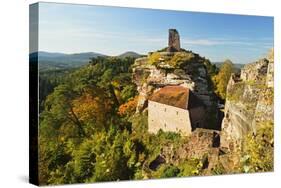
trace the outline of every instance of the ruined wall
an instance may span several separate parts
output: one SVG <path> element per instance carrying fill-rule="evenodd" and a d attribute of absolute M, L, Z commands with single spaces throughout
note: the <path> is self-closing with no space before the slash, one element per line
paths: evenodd
<path fill-rule="evenodd" d="M 191 134 L 192 129 L 191 128 L 191 123 L 189 115 L 189 111 L 179 108 L 159 103 L 152 101 L 148 101 L 148 132 L 156 134 L 161 128 L 164 131 L 179 132 L 183 135 L 187 136 Z"/>
<path fill-rule="evenodd" d="M 180 37 L 178 31 L 175 29 L 169 29 L 168 47 L 167 51 L 170 52 L 174 52 L 182 50 L 180 48 Z"/>
<path fill-rule="evenodd" d="M 188 152 L 187 156 L 189 157 L 187 158 L 202 158 L 204 154 L 209 154 L 212 149 L 217 148 L 220 146 L 220 138 L 219 133 L 218 131 L 203 129 L 197 128 L 192 134 L 192 135 L 186 148 Z M 196 149 L 193 148 L 196 147 Z"/>
<path fill-rule="evenodd" d="M 174 147 L 172 143 L 164 146 L 160 155 L 164 158 L 166 163 L 174 164 L 177 165 L 182 161 L 188 159 L 195 158 L 202 159 L 203 157 L 207 157 L 208 165 L 206 168 L 210 169 L 214 167 L 214 165 L 218 163 L 217 162 L 219 157 L 220 136 L 218 131 L 211 130 L 198 128 L 194 131 L 193 131 L 188 140 L 177 148 Z"/>

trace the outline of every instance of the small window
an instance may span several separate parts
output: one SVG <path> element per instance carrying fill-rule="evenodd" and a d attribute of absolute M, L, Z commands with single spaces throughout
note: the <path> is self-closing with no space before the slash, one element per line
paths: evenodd
<path fill-rule="evenodd" d="M 164 108 L 164 112 L 166 112 L 166 110 L 168 109 Z"/>
<path fill-rule="evenodd" d="M 165 129 L 167 125 L 166 124 L 165 122 L 164 125 Z"/>
<path fill-rule="evenodd" d="M 178 111 L 176 111 L 176 115 L 178 115 Z"/>

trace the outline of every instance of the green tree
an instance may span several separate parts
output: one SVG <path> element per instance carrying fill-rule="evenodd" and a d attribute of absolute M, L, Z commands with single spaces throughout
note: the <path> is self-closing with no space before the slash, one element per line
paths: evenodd
<path fill-rule="evenodd" d="M 234 69 L 233 64 L 230 60 L 226 60 L 222 65 L 217 75 L 213 76 L 212 79 L 214 83 L 215 89 L 215 93 L 221 98 L 219 99 L 225 100 L 226 98 L 226 91 L 228 82 L 232 73 L 233 73 Z"/>
<path fill-rule="evenodd" d="M 40 133 L 39 142 L 39 172 L 40 184 L 54 184 L 117 180 L 132 179 L 136 170 L 140 171 L 142 165 L 138 162 L 144 160 L 142 143 L 131 135 L 131 124 L 126 118 L 122 117 L 117 113 L 119 106 L 134 98 L 136 91 L 136 86 L 132 83 L 131 76 L 131 66 L 135 60 L 131 58 L 110 58 L 98 57 L 91 60 L 90 64 L 72 71 L 60 75 L 59 81 L 54 84 L 48 91 L 41 90 L 42 102 L 42 113 L 40 113 L 40 124 L 39 129 Z M 44 76 L 48 81 L 41 81 L 42 84 L 50 84 L 52 80 L 57 80 L 50 77 L 53 73 L 48 72 Z"/>
<path fill-rule="evenodd" d="M 72 128 L 76 129 L 77 132 L 80 137 L 85 136 L 85 131 L 83 127 L 83 124 L 73 109 L 72 100 L 73 100 L 78 96 L 77 92 L 73 91 L 71 85 L 66 84 L 62 84 L 55 88 L 54 92 L 50 95 L 48 97 L 46 101 L 46 105 L 44 113 L 42 114 L 43 118 L 43 124 L 46 126 L 50 127 L 54 126 L 57 130 L 63 127 L 64 126 L 75 126 Z"/>
<path fill-rule="evenodd" d="M 206 59 L 204 62 L 204 64 L 206 67 L 208 74 L 208 75 L 213 76 L 217 74 L 219 70 L 218 69 L 215 64 L 213 64 L 209 61 L 211 60 Z"/>
<path fill-rule="evenodd" d="M 164 169 L 163 172 L 160 177 L 161 178 L 177 177 L 177 175 L 178 175 L 180 171 L 178 167 L 174 166 L 170 166 L 170 165 Z"/>

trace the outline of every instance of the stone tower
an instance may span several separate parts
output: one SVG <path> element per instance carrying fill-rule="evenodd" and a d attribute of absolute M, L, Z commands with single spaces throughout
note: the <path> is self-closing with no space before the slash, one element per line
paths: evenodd
<path fill-rule="evenodd" d="M 169 29 L 169 34 L 168 47 L 167 51 L 170 52 L 176 52 L 180 51 L 180 37 L 178 31 L 175 29 Z"/>

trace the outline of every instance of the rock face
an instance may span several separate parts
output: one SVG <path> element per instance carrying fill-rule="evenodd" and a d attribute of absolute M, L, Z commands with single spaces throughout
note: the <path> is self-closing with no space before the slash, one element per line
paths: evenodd
<path fill-rule="evenodd" d="M 150 95 L 154 92 L 163 87 L 169 85 L 176 85 L 185 87 L 191 90 L 197 97 L 203 101 L 206 106 L 211 106 L 212 104 L 211 95 L 212 97 L 212 92 L 209 88 L 208 81 L 207 82 L 208 77 L 205 65 L 204 64 L 205 59 L 196 54 L 187 51 L 185 52 L 157 52 L 151 53 L 146 57 L 136 59 L 135 63 L 133 66 L 133 80 L 136 84 L 139 95 L 139 99 L 137 108 L 137 112 L 142 112 L 147 106 L 147 100 Z"/>
<path fill-rule="evenodd" d="M 139 95 L 139 99 L 137 107 L 137 112 L 141 112 L 147 108 L 147 100 L 150 95 L 154 92 L 163 87 L 169 85 L 173 85 L 182 86 L 187 88 L 191 90 L 207 107 L 211 107 L 215 102 L 212 98 L 213 98 L 214 94 L 208 81 L 210 78 L 207 73 L 207 69 L 205 65 L 208 61 L 206 59 L 193 52 L 180 49 L 180 39 L 178 32 L 174 29 L 169 29 L 169 44 L 168 48 L 161 51 L 153 52 L 148 53 L 147 57 L 144 57 L 136 59 L 133 68 L 133 81 L 136 83 Z"/>
<path fill-rule="evenodd" d="M 243 69 L 241 71 L 241 76 L 240 76 L 243 81 L 251 81 L 260 82 L 262 78 L 263 79 L 267 72 L 268 66 L 268 59 L 264 58 L 254 63 L 245 65 Z M 265 83 L 260 83 L 263 84 Z"/>
<path fill-rule="evenodd" d="M 170 52 L 179 52 L 181 50 L 180 47 L 180 37 L 178 31 L 175 29 L 169 29 L 169 34 L 168 47 L 167 51 Z"/>
<path fill-rule="evenodd" d="M 273 64 L 274 60 L 274 51 L 272 48 L 270 52 L 269 51 L 268 59 L 269 61 L 267 75 L 266 82 L 268 87 L 274 87 L 274 62 Z"/>
<path fill-rule="evenodd" d="M 264 58 L 254 63 L 246 65 L 241 71 L 241 75 L 232 75 L 228 84 L 227 89 L 227 96 L 225 106 L 225 116 L 222 123 L 221 142 L 221 146 L 231 149 L 239 148 L 243 139 L 247 134 L 251 133 L 255 134 L 257 128 L 260 124 L 264 122 L 269 121 L 273 122 L 273 63 L 272 59 L 268 58 Z"/>

